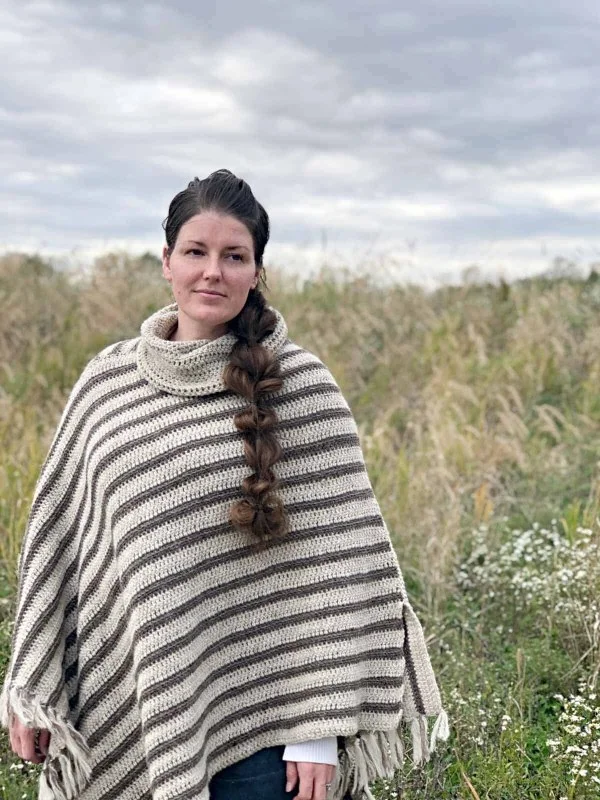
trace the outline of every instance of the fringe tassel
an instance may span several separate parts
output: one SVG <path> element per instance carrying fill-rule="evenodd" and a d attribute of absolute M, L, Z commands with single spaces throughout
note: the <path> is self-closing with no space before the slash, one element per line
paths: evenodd
<path fill-rule="evenodd" d="M 404 754 L 403 743 L 398 730 L 393 729 L 389 731 L 361 731 L 358 735 L 345 738 L 345 746 L 338 754 L 338 765 L 331 791 L 332 800 L 342 800 L 348 791 L 355 800 L 376 800 L 368 785 L 381 777 L 392 778 L 402 763 Z"/>
<path fill-rule="evenodd" d="M 348 789 L 351 771 L 348 753 L 345 748 L 338 748 L 338 761 L 331 787 L 331 797 L 335 800 L 343 800 Z"/>
<path fill-rule="evenodd" d="M 51 735 L 48 754 L 43 764 L 40 782 L 40 796 L 61 800 L 76 800 L 88 784 L 92 773 L 89 748 L 83 736 L 67 721 L 59 716 L 55 710 L 41 703 L 33 694 L 23 687 L 13 686 L 9 688 L 5 686 L 2 695 L 0 705 L 2 724 L 8 728 L 13 714 L 17 715 L 26 726 L 50 730 Z"/>
<path fill-rule="evenodd" d="M 436 745 L 438 739 L 444 741 L 446 741 L 449 737 L 449 726 L 448 717 L 446 711 L 442 709 L 435 722 L 431 732 L 430 751 L 434 752 Z"/>
<path fill-rule="evenodd" d="M 393 778 L 395 773 L 402 765 L 404 758 L 404 745 L 402 737 L 402 724 L 396 729 L 385 731 L 360 731 L 358 735 L 345 737 L 344 749 L 338 749 L 338 764 L 331 790 L 331 800 L 342 800 L 348 791 L 354 800 L 376 800 L 370 790 L 369 784 L 381 778 Z M 426 715 L 420 715 L 410 720 L 413 748 L 413 760 L 416 765 L 428 760 L 438 740 L 446 740 L 450 734 L 447 714 L 443 709 L 438 716 L 432 730 L 430 744 L 428 740 Z"/>
<path fill-rule="evenodd" d="M 38 790 L 38 796 L 37 800 L 54 800 L 54 795 L 53 791 L 49 787 L 45 777 L 45 774 L 41 771 L 40 776 Z"/>
<path fill-rule="evenodd" d="M 429 761 L 430 754 L 427 737 L 427 723 L 425 715 L 421 715 L 411 720 L 411 729 L 413 745 L 413 760 L 415 765 L 419 765 L 424 761 Z"/>

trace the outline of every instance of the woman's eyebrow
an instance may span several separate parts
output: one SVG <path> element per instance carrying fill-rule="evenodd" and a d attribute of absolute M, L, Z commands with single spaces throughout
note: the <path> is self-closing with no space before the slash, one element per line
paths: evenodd
<path fill-rule="evenodd" d="M 239 249 L 243 249 L 248 250 L 247 246 L 241 245 L 230 245 L 224 247 L 223 250 Z M 187 240 L 187 243 L 196 244 L 203 247 L 207 247 L 203 242 L 196 240 Z"/>

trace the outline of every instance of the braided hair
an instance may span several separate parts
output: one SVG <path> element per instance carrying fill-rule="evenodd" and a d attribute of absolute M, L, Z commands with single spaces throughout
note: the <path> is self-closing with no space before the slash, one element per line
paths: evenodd
<path fill-rule="evenodd" d="M 242 483 L 243 497 L 235 502 L 230 510 L 229 519 L 237 530 L 256 536 L 255 546 L 261 551 L 270 539 L 287 535 L 289 522 L 285 507 L 277 492 L 280 484 L 271 467 L 281 458 L 282 450 L 275 433 L 279 418 L 268 402 L 268 394 L 279 390 L 283 384 L 279 362 L 275 354 L 261 345 L 262 339 L 275 329 L 277 317 L 267 306 L 265 297 L 258 286 L 249 290 L 245 306 L 227 325 L 237 338 L 222 377 L 225 386 L 245 399 L 248 405 L 234 415 L 234 425 L 242 433 L 246 461 L 253 471 Z M 255 264 L 261 268 L 260 280 L 267 289 L 262 262 L 264 250 L 269 237 L 269 220 L 267 212 L 255 198 L 248 184 L 226 169 L 220 169 L 201 180 L 196 178 L 172 199 L 167 217 L 163 222 L 168 250 L 173 250 L 181 226 L 198 213 L 210 211 L 233 216 L 247 227 L 253 239 Z"/>

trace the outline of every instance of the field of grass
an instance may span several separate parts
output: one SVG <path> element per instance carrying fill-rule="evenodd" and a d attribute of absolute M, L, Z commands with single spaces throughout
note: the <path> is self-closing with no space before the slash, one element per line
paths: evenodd
<path fill-rule="evenodd" d="M 268 300 L 284 314 L 292 338 L 324 360 L 337 379 L 357 418 L 369 473 L 400 560 L 413 604 L 423 622 L 451 724 L 451 736 L 421 771 L 407 766 L 396 778 L 373 786 L 377 800 L 589 800 L 600 797 L 600 278 L 593 270 L 588 278 L 539 278 L 501 285 L 468 283 L 427 293 L 415 286 L 378 287 L 366 276 L 335 275 L 327 270 L 302 285 L 267 267 Z M 6 256 L 0 260 L 0 678 L 7 658 L 17 556 L 37 475 L 68 392 L 86 362 L 106 343 L 137 335 L 143 318 L 172 299 L 156 258 L 110 254 L 98 260 L 92 270 L 71 279 L 37 257 Z M 12 757 L 4 731 L 0 735 L 0 797 L 6 800 L 34 797 L 36 769 Z"/>

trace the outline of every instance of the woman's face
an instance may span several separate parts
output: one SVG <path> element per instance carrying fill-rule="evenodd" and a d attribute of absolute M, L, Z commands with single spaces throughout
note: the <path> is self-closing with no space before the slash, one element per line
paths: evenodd
<path fill-rule="evenodd" d="M 172 338 L 176 340 L 207 338 L 214 339 L 226 333 L 227 329 L 226 323 L 238 314 L 244 306 L 250 289 L 256 287 L 260 270 L 256 268 L 254 260 L 253 238 L 245 225 L 233 217 L 210 211 L 200 213 L 191 218 L 181 227 L 171 255 L 165 245 L 163 249 L 163 274 L 172 285 L 173 295 L 179 309 L 178 318 L 178 327 Z M 218 291 L 218 295 L 202 294 L 202 290 Z"/>

